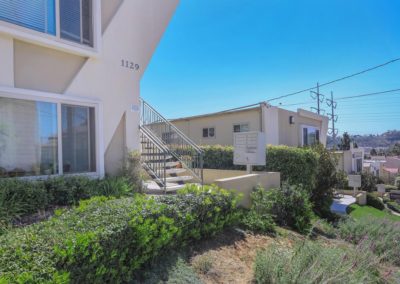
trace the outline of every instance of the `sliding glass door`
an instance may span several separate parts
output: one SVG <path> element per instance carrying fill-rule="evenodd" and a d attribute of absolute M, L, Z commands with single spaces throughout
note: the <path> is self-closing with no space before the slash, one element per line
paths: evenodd
<path fill-rule="evenodd" d="M 13 177 L 81 173 L 88 173 L 97 172 L 96 162 L 95 107 L 69 105 L 60 103 L 36 101 L 0 97 L 0 177 Z"/>
<path fill-rule="evenodd" d="M 63 173 L 72 173 L 95 172 L 96 170 L 94 135 L 94 109 L 86 107 L 66 105 L 62 105 L 62 131 Z"/>

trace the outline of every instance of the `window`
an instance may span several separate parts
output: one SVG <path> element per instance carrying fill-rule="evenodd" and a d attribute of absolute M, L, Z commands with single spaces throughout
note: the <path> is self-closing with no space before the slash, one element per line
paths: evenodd
<path fill-rule="evenodd" d="M 234 133 L 241 132 L 248 132 L 249 130 L 249 124 L 247 123 L 243 124 L 234 124 L 233 127 L 233 131 Z"/>
<path fill-rule="evenodd" d="M 55 0 L 32 0 L 28 1 L 24 0 L 0 0 L 0 20 L 6 21 L 20 26 L 41 32 L 53 35 L 56 35 L 56 28 L 55 5 Z"/>
<path fill-rule="evenodd" d="M 203 128 L 203 138 L 211 138 L 215 137 L 215 128 L 211 127 L 213 128 Z"/>
<path fill-rule="evenodd" d="M 96 156 L 95 111 L 94 107 L 75 106 L 58 103 L 26 100 L 0 97 L 0 177 L 35 176 L 74 173 L 96 172 Z M 60 121 L 61 131 L 58 127 Z"/>
<path fill-rule="evenodd" d="M 61 38 L 72 41 L 82 44 L 92 46 L 92 7 L 91 0 L 60 0 L 60 34 Z"/>
<path fill-rule="evenodd" d="M 302 141 L 303 146 L 310 146 L 315 144 L 319 142 L 320 138 L 319 139 L 320 132 L 318 128 L 312 127 L 307 126 L 302 128 Z"/>
<path fill-rule="evenodd" d="M 94 136 L 94 109 L 92 108 L 77 106 L 62 105 L 62 137 L 63 169 L 63 173 L 72 173 L 95 172 L 96 168 Z"/>
<path fill-rule="evenodd" d="M 0 20 L 4 21 L 33 30 L 55 36 L 55 37 L 87 46 L 93 47 L 93 0 L 32 0 L 28 1 L 24 0 L 0 0 Z M 59 7 L 59 13 L 56 12 L 56 7 Z M 59 14 L 59 19 L 55 16 Z"/>
<path fill-rule="evenodd" d="M 53 103 L 38 102 L 21 100 L 6 98 L 0 98 L 0 176 L 14 177 L 19 176 L 49 175 L 58 173 L 58 147 L 57 124 L 57 105 Z"/>

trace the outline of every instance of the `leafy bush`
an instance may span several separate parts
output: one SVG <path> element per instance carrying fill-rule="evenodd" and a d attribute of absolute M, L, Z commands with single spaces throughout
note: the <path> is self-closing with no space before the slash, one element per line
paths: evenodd
<path fill-rule="evenodd" d="M 317 144 L 312 148 L 318 155 L 318 162 L 316 178 L 316 184 L 314 188 L 311 192 L 310 200 L 313 204 L 313 209 L 316 214 L 321 217 L 328 218 L 333 218 L 330 209 L 330 207 L 333 201 L 333 189 L 337 183 L 336 162 L 335 158 L 330 151 L 329 151 L 321 144 Z"/>
<path fill-rule="evenodd" d="M 275 233 L 275 224 L 271 214 L 266 213 L 263 206 L 261 204 L 267 200 L 266 194 L 266 190 L 259 186 L 257 186 L 251 195 L 252 205 L 250 210 L 242 209 L 240 220 L 240 225 L 246 229 L 258 233 Z"/>
<path fill-rule="evenodd" d="M 383 259 L 396 265 L 400 265 L 400 223 L 385 219 L 380 219 L 371 216 L 355 220 L 350 218 L 340 223 L 338 229 L 340 237 L 354 244 L 359 244 L 367 241 L 370 242 L 372 251 Z"/>
<path fill-rule="evenodd" d="M 389 208 L 394 211 L 398 213 L 400 213 L 400 206 L 397 202 L 393 201 L 389 201 L 391 202 L 387 202 L 387 204 L 388 208 Z"/>
<path fill-rule="evenodd" d="M 203 160 L 203 164 L 204 168 L 211 169 L 237 170 L 243 170 L 246 168 L 243 166 L 238 166 L 233 164 L 233 156 L 234 150 L 233 146 L 210 145 L 206 146 L 200 146 L 204 152 Z"/>
<path fill-rule="evenodd" d="M 0 283 L 16 282 L 23 283 L 53 282 L 58 283 L 118 283 L 131 281 L 136 270 L 168 248 L 182 246 L 185 242 L 214 234 L 236 220 L 237 197 L 233 193 L 214 187 L 197 188 L 190 186 L 175 196 L 157 198 L 137 195 L 133 198 L 111 199 L 104 197 L 97 197 L 81 202 L 79 206 L 47 221 L 23 228 L 13 230 L 0 237 Z"/>
<path fill-rule="evenodd" d="M 286 146 L 268 146 L 267 153 L 267 171 L 276 171 L 281 173 L 281 179 L 288 182 L 290 184 L 301 184 L 306 189 L 310 191 L 314 189 L 316 184 L 316 180 L 318 161 L 318 153 L 317 153 L 311 149 L 290 147 Z"/>
<path fill-rule="evenodd" d="M 265 190 L 260 187 L 256 189 L 252 195 L 253 204 L 251 209 L 261 216 L 271 216 L 278 225 L 287 226 L 292 228 L 302 233 L 308 232 L 311 227 L 311 222 L 313 215 L 311 202 L 309 200 L 309 193 L 300 186 L 292 186 L 285 184 L 280 188 Z"/>
<path fill-rule="evenodd" d="M 259 166 L 255 167 L 255 170 L 262 171 L 276 171 L 281 173 L 281 179 L 292 184 L 303 184 L 304 187 L 311 190 L 315 186 L 318 160 L 318 154 L 311 149 L 282 146 L 274 146 L 268 145 L 266 159 L 266 167 Z M 216 145 L 217 146 L 203 146 L 202 148 L 204 152 L 204 168 L 217 169 L 236 170 L 245 169 L 245 167 L 233 165 L 233 147 Z"/>
<path fill-rule="evenodd" d="M 367 172 L 362 172 L 361 175 L 361 190 L 363 191 L 372 192 L 377 190 L 377 184 L 383 183 L 383 182 L 380 178 L 376 176 L 371 173 Z"/>
<path fill-rule="evenodd" d="M 393 190 L 398 190 L 397 186 L 385 184 L 385 191 L 388 192 L 389 192 Z"/>
<path fill-rule="evenodd" d="M 360 246 L 354 249 L 334 247 L 329 247 L 317 242 L 306 241 L 298 244 L 292 249 L 274 244 L 269 245 L 266 250 L 258 252 L 256 258 L 254 267 L 255 273 L 255 283 L 274 283 L 278 284 L 293 283 L 378 283 L 380 279 L 377 267 L 379 260 L 371 254 L 368 248 Z"/>
<path fill-rule="evenodd" d="M 0 222 L 9 223 L 14 219 L 56 206 L 69 206 L 78 204 L 79 200 L 87 199 L 93 196 L 114 196 L 119 197 L 132 195 L 136 189 L 127 178 L 120 177 L 101 179 L 91 179 L 87 177 L 60 177 L 50 178 L 46 180 L 0 179 Z"/>
<path fill-rule="evenodd" d="M 9 223 L 12 219 L 20 217 L 24 215 L 33 213 L 46 208 L 49 203 L 49 199 L 42 182 L 32 182 L 25 180 L 6 179 L 4 180 L 0 180 L 0 223 Z"/>
<path fill-rule="evenodd" d="M 400 176 L 398 176 L 397 178 L 396 176 L 395 183 L 395 187 L 396 185 L 399 191 L 400 189 Z"/>
<path fill-rule="evenodd" d="M 121 176 L 127 178 L 134 188 L 135 188 L 136 192 L 143 192 L 142 180 L 143 180 L 142 176 L 142 172 L 141 161 L 140 163 L 141 156 L 140 152 L 136 151 L 131 151 L 133 152 L 129 152 L 125 159 L 123 167 L 122 166 Z"/>
<path fill-rule="evenodd" d="M 379 210 L 384 210 L 385 208 L 385 206 L 382 200 L 377 197 L 377 196 L 372 193 L 367 193 L 367 205 L 371 206 Z"/>

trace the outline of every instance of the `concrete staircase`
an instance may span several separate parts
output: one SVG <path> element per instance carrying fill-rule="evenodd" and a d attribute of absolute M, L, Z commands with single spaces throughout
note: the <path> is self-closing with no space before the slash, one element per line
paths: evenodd
<path fill-rule="evenodd" d="M 148 193 L 154 194 L 161 193 L 173 193 L 182 188 L 188 183 L 203 183 L 203 152 L 197 145 L 143 100 L 141 100 L 141 118 L 140 123 L 141 145 L 141 160 L 142 166 L 150 178 L 144 183 Z"/>

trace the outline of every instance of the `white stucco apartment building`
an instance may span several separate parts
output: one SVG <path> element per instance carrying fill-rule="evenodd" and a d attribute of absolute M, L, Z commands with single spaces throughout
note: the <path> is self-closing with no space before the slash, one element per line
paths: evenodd
<path fill-rule="evenodd" d="M 139 149 L 139 111 L 140 81 L 157 45 L 175 10 L 179 0 L 15 0 L 0 2 L 0 176 L 34 176 L 83 173 L 102 175 L 118 171 L 127 149 Z"/>

